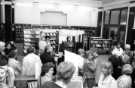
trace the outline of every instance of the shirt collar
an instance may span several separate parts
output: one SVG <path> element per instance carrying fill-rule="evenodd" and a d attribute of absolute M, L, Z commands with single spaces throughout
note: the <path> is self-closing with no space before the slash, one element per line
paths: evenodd
<path fill-rule="evenodd" d="M 67 85 L 61 81 L 56 81 L 56 84 L 62 88 L 67 88 Z"/>

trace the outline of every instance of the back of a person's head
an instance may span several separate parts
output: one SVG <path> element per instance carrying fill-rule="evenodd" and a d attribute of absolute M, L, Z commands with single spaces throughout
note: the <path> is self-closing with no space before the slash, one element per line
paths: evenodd
<path fill-rule="evenodd" d="M 85 50 L 81 48 L 79 49 L 78 50 L 78 54 L 82 56 L 86 55 L 85 54 Z"/>
<path fill-rule="evenodd" d="M 69 82 L 72 77 L 75 70 L 75 68 L 73 64 L 69 62 L 63 62 L 59 64 L 57 68 L 57 78 L 58 80 L 62 80 L 66 83 Z"/>

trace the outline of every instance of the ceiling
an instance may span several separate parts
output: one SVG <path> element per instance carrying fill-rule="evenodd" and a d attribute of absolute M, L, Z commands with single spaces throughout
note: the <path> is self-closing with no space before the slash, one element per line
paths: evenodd
<path fill-rule="evenodd" d="M 29 3 L 34 2 L 38 2 L 43 4 L 44 3 L 55 3 L 62 4 L 60 3 L 64 4 L 62 3 L 68 4 L 66 3 L 76 5 L 82 5 L 94 7 L 100 7 L 102 4 L 102 0 L 16 0 L 16 2 Z"/>

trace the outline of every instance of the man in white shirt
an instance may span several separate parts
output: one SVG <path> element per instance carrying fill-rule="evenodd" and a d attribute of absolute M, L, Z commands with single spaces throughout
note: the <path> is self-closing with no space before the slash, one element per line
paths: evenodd
<path fill-rule="evenodd" d="M 37 79 L 39 79 L 41 73 L 41 69 L 42 65 L 40 58 L 38 55 L 34 54 L 34 49 L 35 48 L 32 47 L 28 48 L 28 52 L 29 54 L 24 57 L 23 60 L 23 69 L 22 74 L 25 76 L 33 76 Z"/>
<path fill-rule="evenodd" d="M 118 56 L 118 57 L 123 55 L 124 52 L 119 43 L 118 43 L 116 47 L 112 50 L 112 55 Z"/>

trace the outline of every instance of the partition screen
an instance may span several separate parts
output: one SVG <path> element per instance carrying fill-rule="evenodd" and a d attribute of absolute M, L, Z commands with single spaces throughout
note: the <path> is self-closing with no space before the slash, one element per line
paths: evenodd
<path fill-rule="evenodd" d="M 44 11 L 46 12 L 41 12 L 40 15 L 40 24 L 53 25 L 67 25 L 67 14 L 63 13 L 64 12 L 52 11 Z"/>

